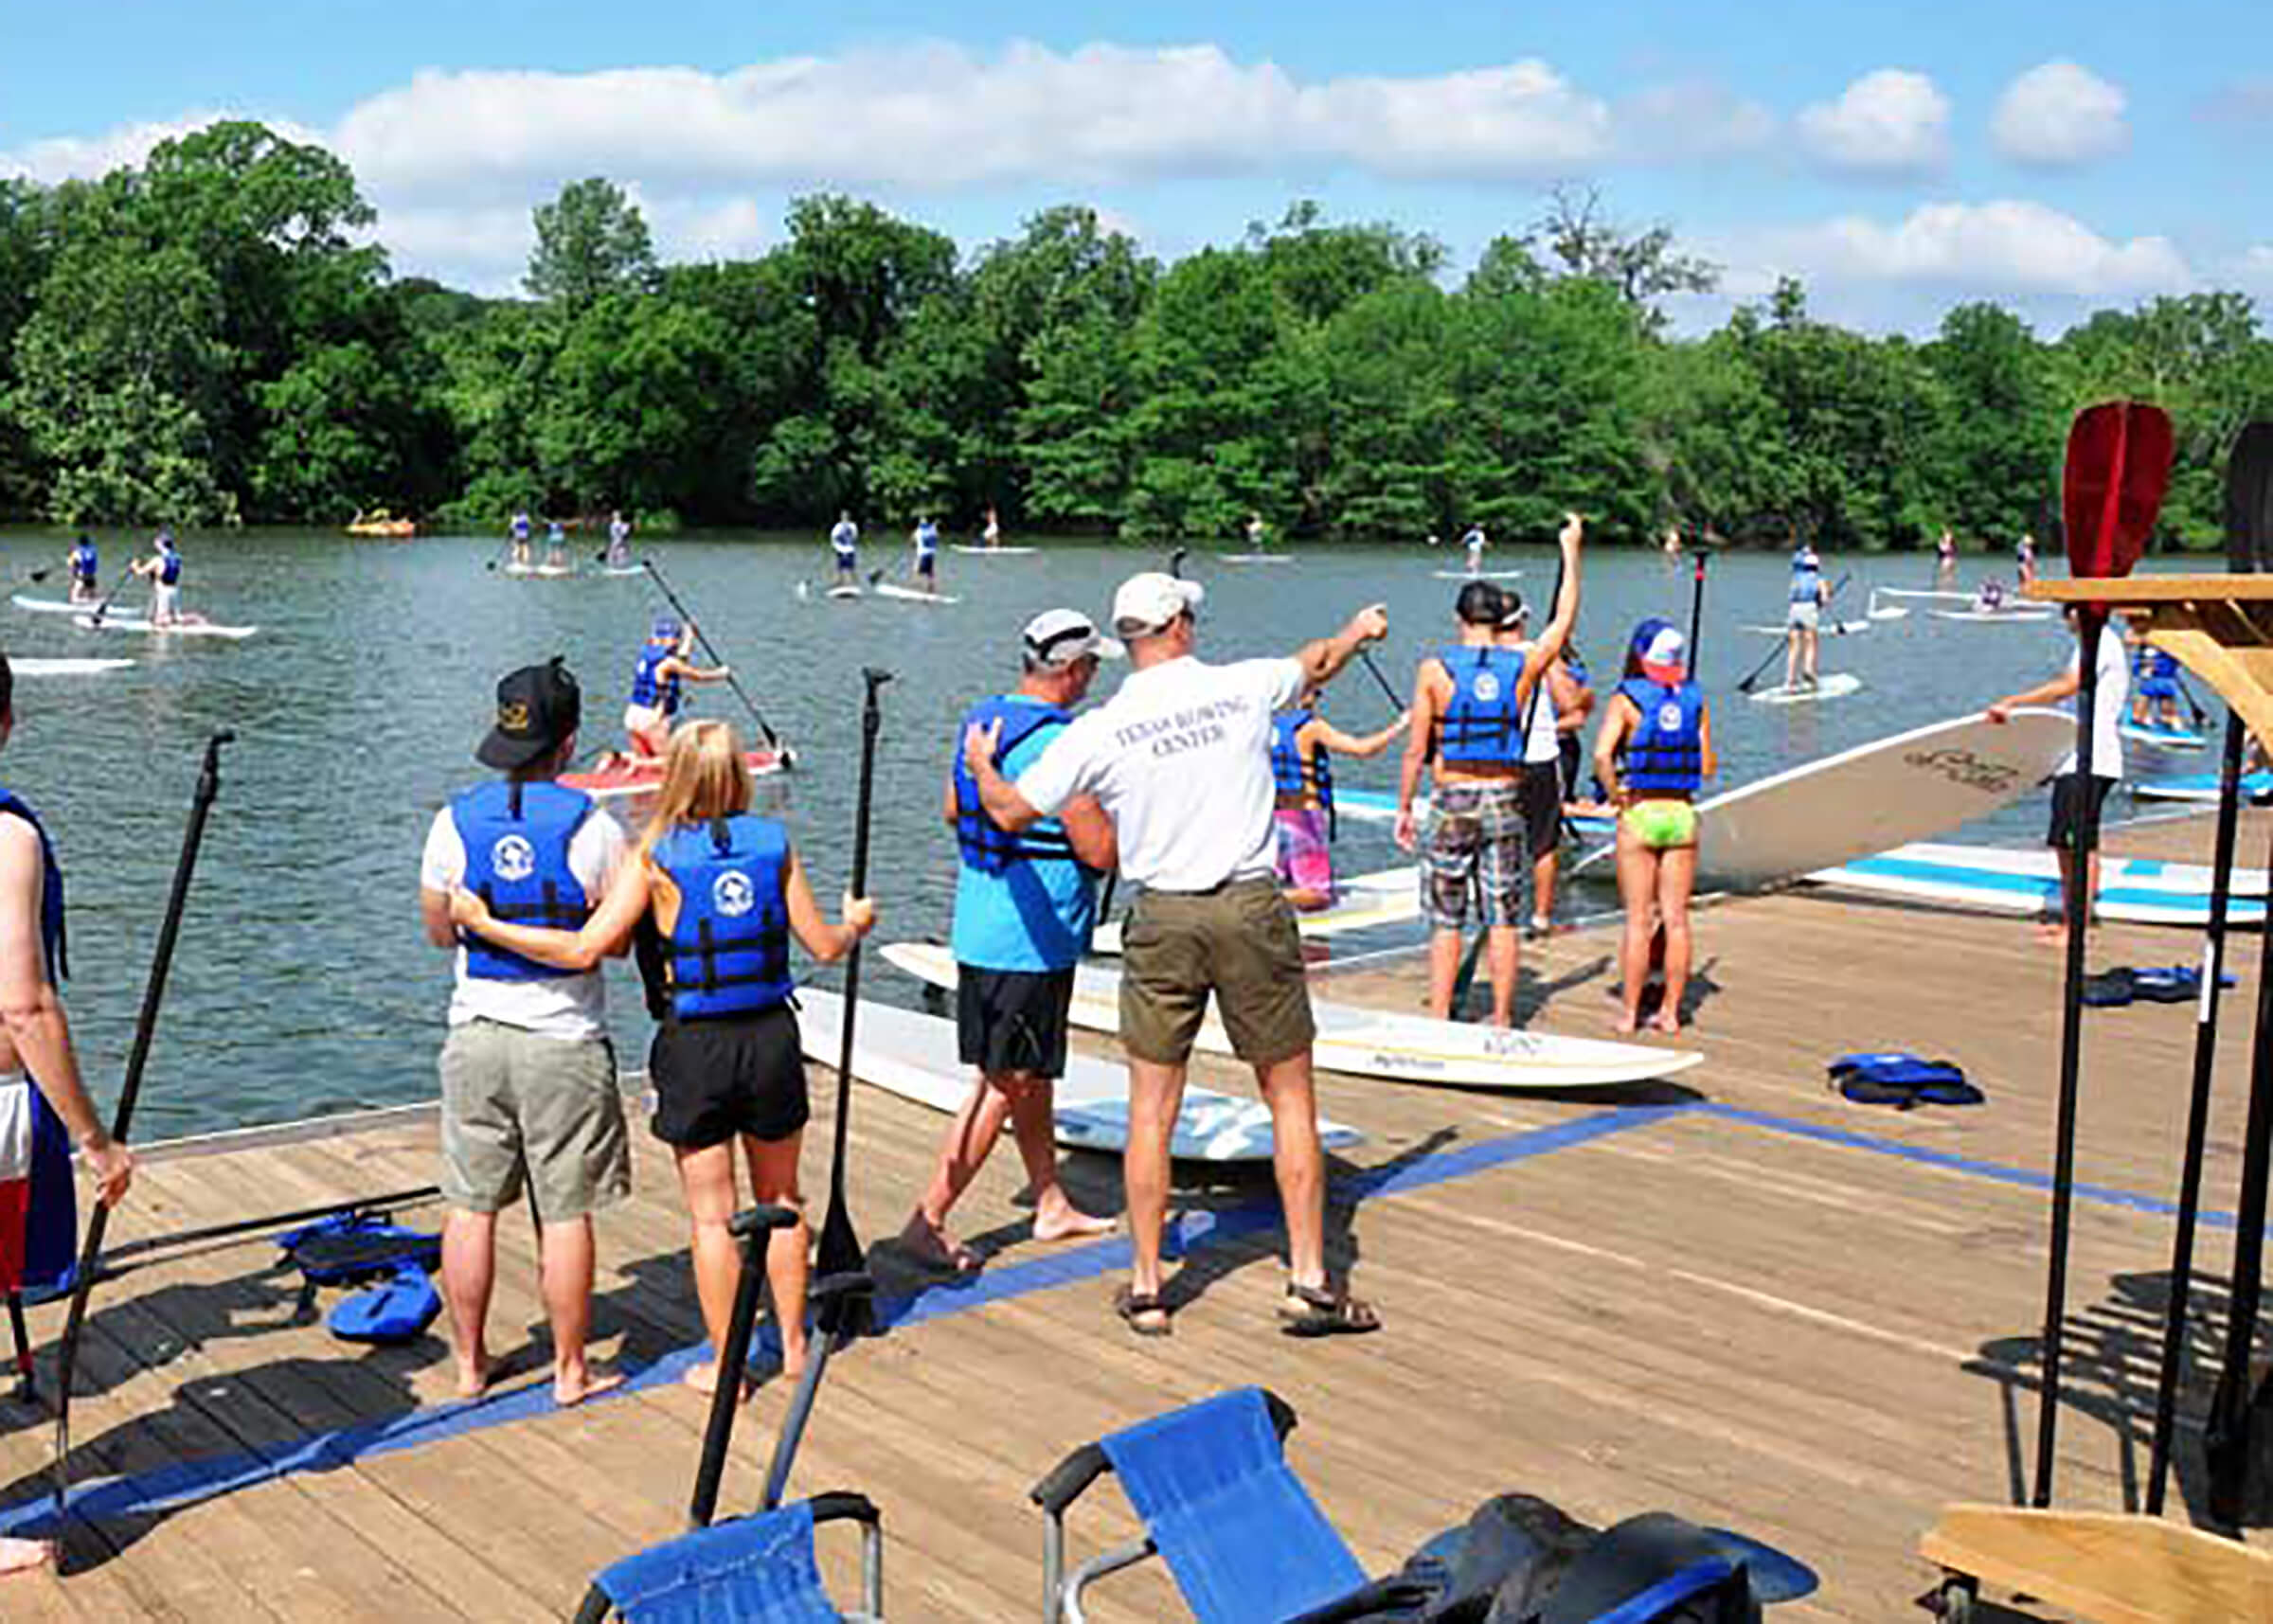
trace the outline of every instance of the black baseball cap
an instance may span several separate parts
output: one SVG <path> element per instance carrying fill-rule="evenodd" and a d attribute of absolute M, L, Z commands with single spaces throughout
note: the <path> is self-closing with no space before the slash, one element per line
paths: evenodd
<path fill-rule="evenodd" d="M 496 688 L 496 721 L 475 751 L 477 761 L 507 773 L 525 768 L 556 749 L 576 732 L 581 723 L 581 689 L 560 655 L 543 665 L 520 668 L 500 680 Z"/>
<path fill-rule="evenodd" d="M 1497 587 L 1487 581 L 1473 580 L 1463 585 L 1457 598 L 1455 611 L 1457 618 L 1466 624 L 1497 627 L 1501 618 L 1506 595 Z"/>

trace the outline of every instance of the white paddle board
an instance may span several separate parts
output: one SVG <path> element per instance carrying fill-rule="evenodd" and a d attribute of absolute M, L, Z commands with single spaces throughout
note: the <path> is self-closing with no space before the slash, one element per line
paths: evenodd
<path fill-rule="evenodd" d="M 1452 1022 L 1313 1000 L 1315 1062 L 1322 1067 L 1359 1076 L 1502 1090 L 1562 1090 L 1614 1086 L 1670 1076 L 1702 1062 L 1700 1053 Z M 1119 974 L 1106 968 L 1086 964 L 1078 970 L 1070 1015 L 1075 1026 L 1118 1033 Z M 886 960 L 920 979 L 943 988 L 955 985 L 957 965 L 946 948 L 931 944 L 893 943 L 882 950 Z M 1219 1018 L 1211 1012 L 1195 1040 L 1200 1051 L 1228 1055 L 1232 1046 Z"/>
<path fill-rule="evenodd" d="M 1755 703 L 1788 705 L 1833 700 L 1853 694 L 1863 687 L 1859 677 L 1851 672 L 1837 672 L 1823 675 L 1814 684 L 1781 685 L 1753 691 L 1747 697 Z"/>
<path fill-rule="evenodd" d="M 23 656 L 11 658 L 9 662 L 13 674 L 20 676 L 50 676 L 98 674 L 133 666 L 135 662 L 128 657 L 48 657 Z"/>
<path fill-rule="evenodd" d="M 1864 633 L 1871 629 L 1869 619 L 1850 619 L 1824 623 L 1817 629 L 1822 634 L 1842 635 Z M 1749 624 L 1741 629 L 1749 634 L 1781 637 L 1787 636 L 1792 629 L 1787 625 Z"/>
<path fill-rule="evenodd" d="M 1418 866 L 1406 866 L 1351 878 L 1337 883 L 1334 901 L 1326 908 L 1297 914 L 1298 933 L 1306 937 L 1324 937 L 1415 919 L 1420 916 Z M 1108 920 L 1096 927 L 1090 952 L 1114 956 L 1121 953 L 1121 928 L 1119 920 Z"/>
<path fill-rule="evenodd" d="M 1807 875 L 1809 882 L 1846 890 L 1978 910 L 2031 915 L 2053 911 L 2062 891 L 2056 855 L 2048 848 L 2014 849 L 1922 842 Z M 2210 921 L 2210 866 L 2103 856 L 2094 917 L 2109 921 L 2203 927 Z M 2228 921 L 2238 925 L 2262 925 L 2264 916 L 2265 870 L 2234 870 Z"/>
<path fill-rule="evenodd" d="M 1930 612 L 1936 618 L 1947 621 L 1984 624 L 1990 623 L 2040 624 L 2055 618 L 2051 614 L 2027 609 L 1976 609 L 1961 610 L 1936 609 Z"/>
<path fill-rule="evenodd" d="M 136 633 L 159 636 L 211 637 L 237 640 L 250 637 L 260 630 L 258 626 L 232 626 L 196 619 L 159 625 L 139 615 L 112 613 L 98 620 L 91 615 L 81 615 L 75 618 L 75 624 L 84 630 Z"/>
<path fill-rule="evenodd" d="M 951 545 L 951 550 L 958 554 L 979 557 L 1021 557 L 1033 555 L 1039 549 L 1029 546 L 991 546 L 956 544 Z"/>
<path fill-rule="evenodd" d="M 2147 745 L 2172 751 L 2193 752 L 2205 749 L 2210 741 L 2206 734 L 2182 728 L 2169 728 L 2124 722 L 2119 724 L 2119 732 L 2123 739 Z"/>
<path fill-rule="evenodd" d="M 829 588 L 826 593 L 827 598 L 837 600 L 853 600 L 864 597 L 863 591 L 859 586 L 851 584 L 840 584 Z"/>
<path fill-rule="evenodd" d="M 2054 771 L 2074 742 L 2074 720 L 2059 711 L 2025 707 L 2000 726 L 1977 714 L 1933 724 L 1836 754 L 1741 787 L 1701 804 L 1700 873 L 1721 887 L 1745 888 L 1774 883 L 1947 832 L 2035 789 Z M 1611 851 L 1605 848 L 1581 859 L 1577 870 L 1606 863 Z"/>
<path fill-rule="evenodd" d="M 952 1114 L 962 1107 L 975 1082 L 975 1073 L 957 1064 L 957 1029 L 952 1022 L 881 1003 L 862 1001 L 855 1027 L 852 1067 L 856 1079 L 936 1111 Z M 1069 1052 L 1065 1074 L 1054 1084 L 1053 1111 L 1057 1143 L 1071 1149 L 1119 1153 L 1127 1145 L 1128 1084 L 1126 1066 Z M 1237 1098 L 1188 1084 L 1172 1140 L 1172 1157 L 1182 1160 L 1222 1163 L 1268 1161 L 1274 1150 L 1269 1108 L 1257 1099 Z M 798 989 L 798 1027 L 807 1059 L 832 1067 L 839 1062 L 845 1001 L 834 992 L 808 987 Z M 1346 1150 L 1366 1142 L 1362 1132 L 1321 1117 L 1317 1128 L 1328 1150 Z"/>
<path fill-rule="evenodd" d="M 1293 554 L 1247 553 L 1216 555 L 1221 562 L 1238 564 L 1271 564 L 1287 563 L 1293 562 Z"/>
<path fill-rule="evenodd" d="M 28 612 L 49 614 L 84 614 L 95 606 L 95 599 L 86 602 L 48 599 L 26 594 L 14 594 L 10 600 L 15 607 Z"/>
<path fill-rule="evenodd" d="M 1948 589 L 1903 589 L 1888 587 L 1872 587 L 1870 591 L 1872 598 L 1884 598 L 1963 603 L 1971 603 L 1977 598 L 1977 594 Z"/>
<path fill-rule="evenodd" d="M 2200 802 L 2215 802 L 2221 793 L 2220 774 L 2204 773 L 2142 779 L 2129 784 L 2132 794 L 2140 798 Z M 2240 793 L 2245 798 L 2254 799 L 2273 795 L 2273 772 L 2259 771 L 2244 775 L 2240 783 Z"/>
<path fill-rule="evenodd" d="M 618 566 L 601 565 L 597 572 L 603 577 L 617 578 L 641 576 L 647 573 L 643 565 Z"/>
<path fill-rule="evenodd" d="M 879 597 L 900 600 L 942 605 L 951 605 L 960 602 L 960 597 L 919 590 L 886 580 L 875 582 L 871 590 Z"/>
<path fill-rule="evenodd" d="M 1520 579 L 1525 572 L 1521 569 L 1472 572 L 1463 570 L 1441 569 L 1432 572 L 1434 579 L 1466 580 L 1490 580 Z"/>

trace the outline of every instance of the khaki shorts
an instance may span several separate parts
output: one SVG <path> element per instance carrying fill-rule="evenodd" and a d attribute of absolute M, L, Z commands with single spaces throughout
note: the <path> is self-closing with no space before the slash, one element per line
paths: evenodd
<path fill-rule="evenodd" d="M 630 1194 L 630 1144 L 611 1044 L 604 1038 L 580 1041 L 548 1038 L 493 1021 L 476 1020 L 452 1027 L 439 1057 L 444 1200 L 462 1209 L 493 1214 L 514 1204 L 527 1178 L 532 1187 L 540 1222 L 573 1222 L 617 1204 Z"/>
<path fill-rule="evenodd" d="M 1235 1055 L 1253 1065 L 1271 1065 L 1308 1050 L 1315 1035 L 1296 918 L 1273 879 L 1259 878 L 1230 883 L 1208 893 L 1143 892 L 1124 927 L 1119 1014 L 1122 1045 L 1135 1058 L 1164 1065 L 1187 1062 L 1213 992 Z"/>

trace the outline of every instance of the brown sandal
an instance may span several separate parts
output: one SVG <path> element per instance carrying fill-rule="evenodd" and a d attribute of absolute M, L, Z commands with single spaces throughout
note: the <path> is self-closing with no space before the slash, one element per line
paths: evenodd
<path fill-rule="evenodd" d="M 1132 1286 L 1124 1284 L 1117 1289 L 1113 1301 L 1114 1310 L 1132 1331 L 1140 1336 L 1158 1337 L 1170 1335 L 1172 1330 L 1168 1309 L 1161 1295 L 1136 1293 Z"/>
<path fill-rule="evenodd" d="M 1281 1329 L 1288 1335 L 1305 1337 L 1365 1333 L 1380 1329 L 1381 1321 L 1369 1304 L 1348 1295 L 1346 1288 L 1306 1287 L 1291 1281 L 1277 1309 L 1283 1322 Z"/>

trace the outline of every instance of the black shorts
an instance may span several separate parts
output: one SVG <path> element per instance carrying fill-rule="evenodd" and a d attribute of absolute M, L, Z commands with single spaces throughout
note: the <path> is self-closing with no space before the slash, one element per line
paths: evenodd
<path fill-rule="evenodd" d="M 1566 801 L 1578 800 L 1582 775 L 1583 748 L 1577 732 L 1564 733 L 1559 740 L 1559 762 L 1562 778 L 1563 797 Z"/>
<path fill-rule="evenodd" d="M 656 1137 L 681 1150 L 703 1150 L 743 1134 L 774 1143 L 787 1139 L 807 1124 L 810 1107 L 799 1035 L 794 1012 L 786 1007 L 754 1015 L 668 1023 L 655 1029 L 648 1060 L 658 1103 L 651 1125 Z"/>
<path fill-rule="evenodd" d="M 1524 763 L 1519 794 L 1529 852 L 1533 861 L 1558 851 L 1563 796 L 1562 771 L 1559 760 Z"/>
<path fill-rule="evenodd" d="M 1054 1080 L 1064 1074 L 1067 1048 L 1068 1013 L 1075 971 L 1022 972 L 991 970 L 958 964 L 958 1014 L 959 1060 L 989 1074 L 1022 1072 Z"/>
<path fill-rule="evenodd" d="M 2077 791 L 2078 774 L 2062 774 L 2053 780 L 2050 814 L 2046 844 L 2054 848 L 2070 849 L 2075 844 L 2077 824 L 2081 808 Z M 2096 818 L 2103 811 L 2105 798 L 2119 780 L 2095 774 L 2092 779 L 2093 794 L 2091 803 Z"/>

